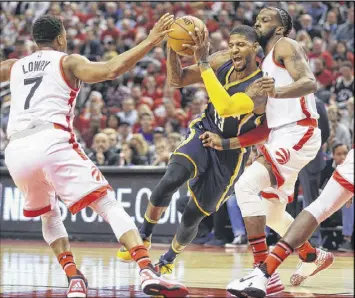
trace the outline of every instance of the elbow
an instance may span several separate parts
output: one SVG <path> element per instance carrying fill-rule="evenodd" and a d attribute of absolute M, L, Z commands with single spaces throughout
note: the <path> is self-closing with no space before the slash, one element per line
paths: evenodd
<path fill-rule="evenodd" d="M 117 72 L 111 71 L 107 74 L 106 79 L 109 80 L 115 80 L 119 75 Z"/>
<path fill-rule="evenodd" d="M 181 83 L 180 81 L 168 79 L 168 85 L 172 88 L 180 88 L 184 87 Z"/>
<path fill-rule="evenodd" d="M 230 111 L 227 111 L 230 109 L 226 108 L 216 108 L 216 107 L 215 105 L 216 112 L 217 110 L 218 115 L 224 118 L 229 117 L 230 115 Z"/>

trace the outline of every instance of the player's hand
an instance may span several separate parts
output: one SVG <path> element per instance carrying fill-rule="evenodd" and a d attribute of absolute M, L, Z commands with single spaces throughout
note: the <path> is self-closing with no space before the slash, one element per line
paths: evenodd
<path fill-rule="evenodd" d="M 261 91 L 266 94 L 270 97 L 275 97 L 276 93 L 275 86 L 275 82 L 273 78 L 271 77 L 262 77 L 259 82 L 259 83 L 261 87 Z"/>
<path fill-rule="evenodd" d="M 169 32 L 173 31 L 173 29 L 169 29 L 174 22 L 174 16 L 168 13 L 165 13 L 154 26 L 151 30 L 147 38 L 150 41 L 155 45 L 159 44 Z"/>
<path fill-rule="evenodd" d="M 222 142 L 222 138 L 218 135 L 214 133 L 209 132 L 205 132 L 199 137 L 202 141 L 203 146 L 205 147 L 209 147 L 219 151 L 223 151 Z"/>
<path fill-rule="evenodd" d="M 208 60 L 209 52 L 209 48 L 210 44 L 208 40 L 208 31 L 206 27 L 205 28 L 203 32 L 200 31 L 198 27 L 195 27 L 195 35 L 191 32 L 189 32 L 190 35 L 194 42 L 194 45 L 184 44 L 183 45 L 183 46 L 192 50 L 193 50 L 196 62 L 202 61 L 206 61 Z"/>
<path fill-rule="evenodd" d="M 256 80 L 251 84 L 249 85 L 245 91 L 246 94 L 253 100 L 255 108 L 260 106 L 261 105 L 265 105 L 267 101 L 268 96 L 262 88 L 262 78 L 261 78 L 257 80 Z"/>

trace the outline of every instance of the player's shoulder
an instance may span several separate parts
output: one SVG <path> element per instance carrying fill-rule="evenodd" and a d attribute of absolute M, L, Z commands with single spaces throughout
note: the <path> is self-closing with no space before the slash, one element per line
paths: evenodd
<path fill-rule="evenodd" d="M 84 63 L 88 61 L 89 60 L 85 57 L 81 55 L 77 54 L 69 54 L 71 55 L 66 55 L 61 59 L 63 59 L 62 62 L 63 67 L 69 69 L 73 66 L 78 64 L 79 63 Z"/>
<path fill-rule="evenodd" d="M 300 49 L 301 47 L 301 45 L 296 41 L 290 38 L 286 37 L 282 37 L 276 44 L 275 47 L 275 51 L 287 51 L 295 49 Z"/>
<path fill-rule="evenodd" d="M 228 50 L 221 50 L 223 51 L 219 51 L 213 54 L 209 57 L 209 61 L 212 68 L 213 69 L 216 71 L 217 70 L 230 60 L 230 55 Z"/>

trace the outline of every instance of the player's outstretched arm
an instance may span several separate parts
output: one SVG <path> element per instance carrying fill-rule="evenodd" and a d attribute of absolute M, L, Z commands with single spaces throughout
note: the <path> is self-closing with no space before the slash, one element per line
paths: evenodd
<path fill-rule="evenodd" d="M 71 72 L 75 77 L 81 81 L 89 83 L 94 83 L 109 80 L 113 80 L 127 71 L 133 68 L 138 61 L 142 58 L 156 45 L 162 41 L 166 34 L 170 31 L 169 29 L 173 21 L 173 16 L 167 13 L 158 21 L 150 32 L 147 38 L 139 44 L 131 49 L 113 58 L 106 62 L 91 62 L 86 58 L 76 54 L 70 55 L 63 60 L 63 67 Z"/>
<path fill-rule="evenodd" d="M 193 84 L 198 83 L 203 83 L 200 70 L 198 64 L 195 64 L 182 68 L 180 59 L 177 53 L 168 46 L 167 51 L 167 76 L 169 85 L 174 88 L 179 88 Z M 223 50 L 213 54 L 208 59 L 212 69 L 216 70 L 231 58 L 227 50 Z"/>
<path fill-rule="evenodd" d="M 295 82 L 286 86 L 275 88 L 271 88 L 268 93 L 269 96 L 275 98 L 298 98 L 316 92 L 317 88 L 317 84 L 314 75 L 311 70 L 305 53 L 302 47 L 295 41 L 288 38 L 283 38 L 275 47 L 275 58 L 279 61 L 283 62 L 286 69 Z"/>
<path fill-rule="evenodd" d="M 202 141 L 204 147 L 210 147 L 214 149 L 219 151 L 236 149 L 250 147 L 250 146 L 263 143 L 268 137 L 271 130 L 268 127 L 266 119 L 258 127 L 239 136 L 227 139 L 223 139 L 222 137 L 217 134 L 209 132 L 205 132 L 199 137 Z"/>
<path fill-rule="evenodd" d="M 9 59 L 2 62 L 1 61 L 0 68 L 0 82 L 5 82 L 10 80 L 11 69 L 13 65 L 18 59 Z"/>

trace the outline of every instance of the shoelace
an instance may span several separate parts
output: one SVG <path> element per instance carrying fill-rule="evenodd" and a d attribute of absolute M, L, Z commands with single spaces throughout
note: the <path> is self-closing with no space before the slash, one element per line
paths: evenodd
<path fill-rule="evenodd" d="M 169 262 L 163 259 L 159 259 L 159 262 L 155 265 L 158 266 L 160 267 L 158 268 L 165 268 L 165 269 L 169 274 L 172 273 L 172 269 L 168 266 L 166 265 L 170 264 Z"/>

